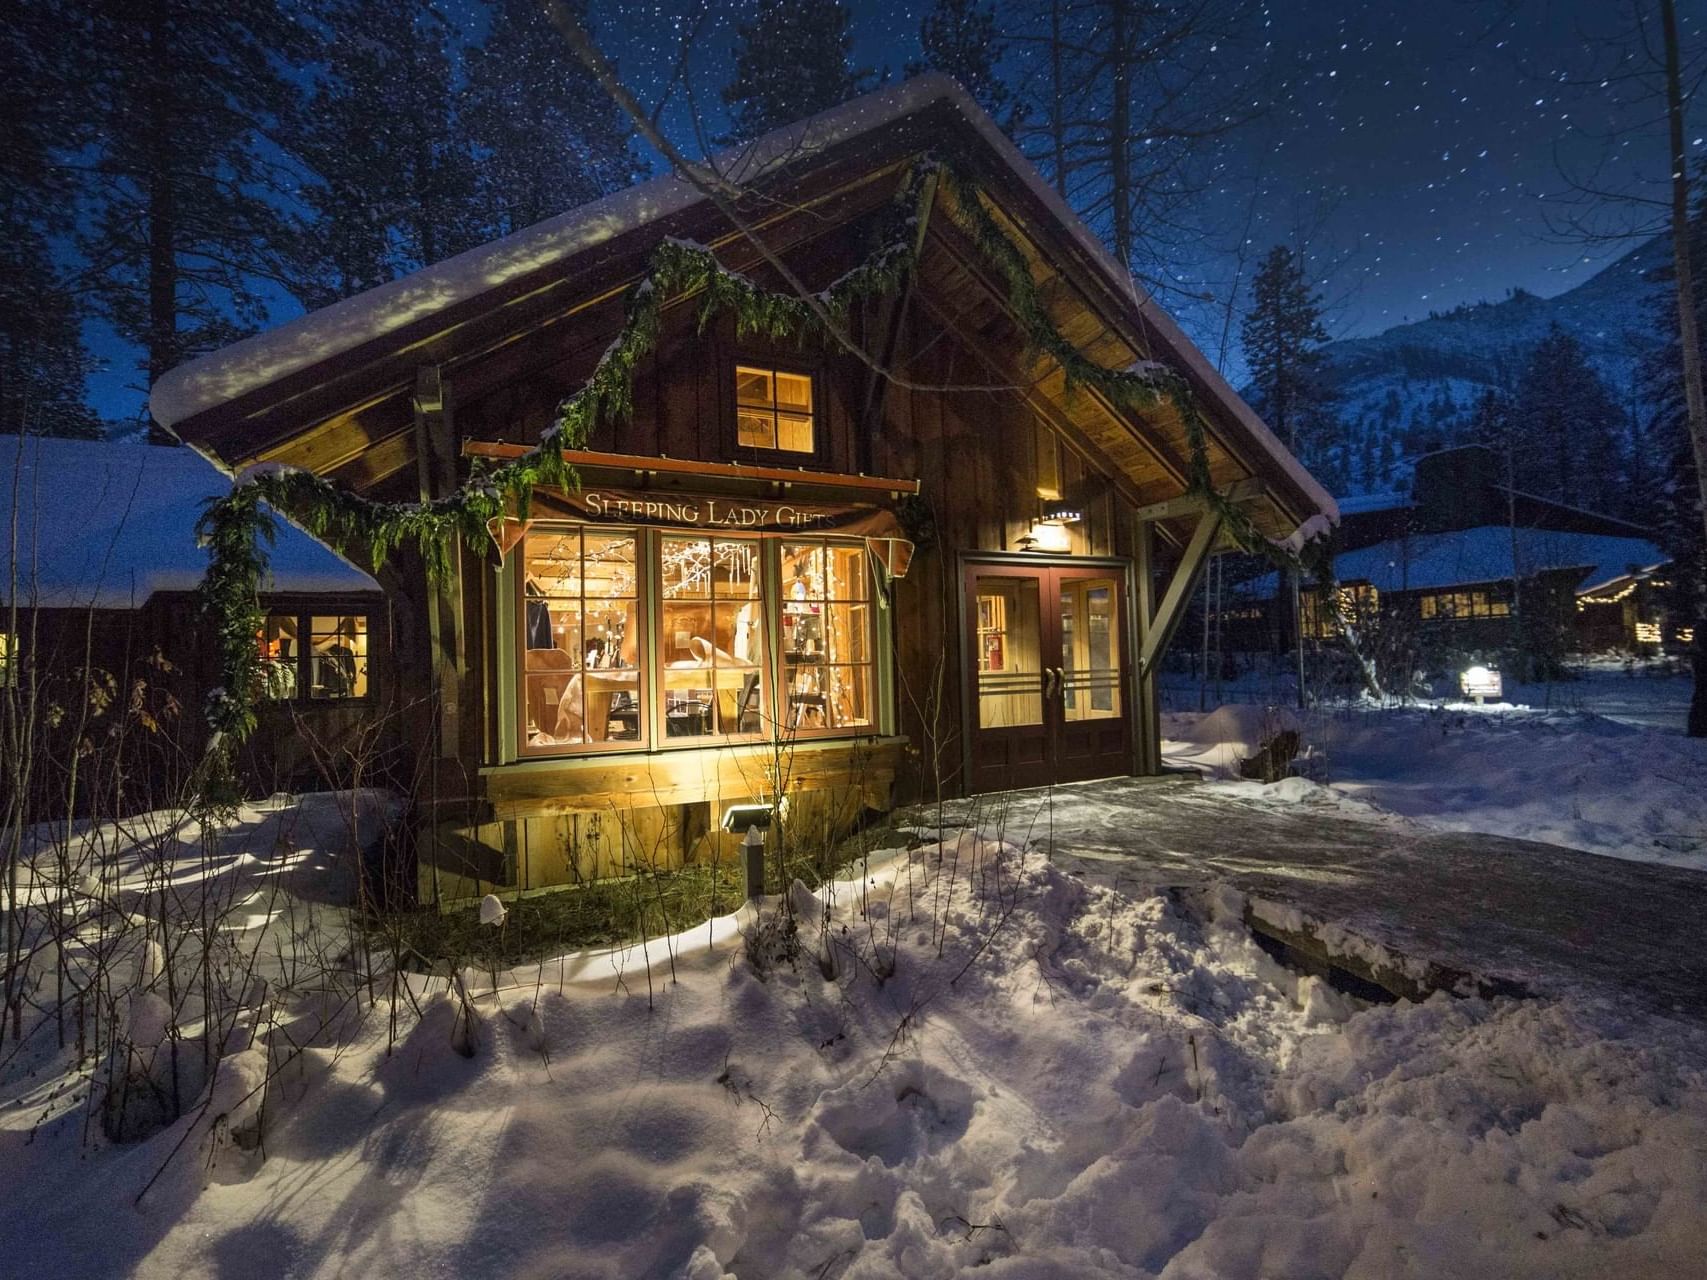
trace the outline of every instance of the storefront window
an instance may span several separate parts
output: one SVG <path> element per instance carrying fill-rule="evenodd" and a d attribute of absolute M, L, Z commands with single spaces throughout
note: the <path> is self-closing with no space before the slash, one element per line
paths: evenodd
<path fill-rule="evenodd" d="M 548 750 L 587 743 L 641 741 L 645 723 L 636 538 L 633 532 L 577 528 L 527 535 L 523 555 L 523 686 L 525 742 L 529 750 Z"/>
<path fill-rule="evenodd" d="M 724 537 L 681 531 L 616 532 L 589 527 L 529 531 L 523 544 L 522 663 L 523 743 L 527 753 L 551 755 L 610 744 L 651 742 L 667 747 L 812 731 L 868 731 L 875 725 L 874 606 L 864 543 L 822 539 L 777 543 L 756 537 Z"/>
<path fill-rule="evenodd" d="M 268 700 L 350 700 L 369 696 L 369 635 L 367 615 L 275 613 L 268 613 L 258 638 L 260 695 Z"/>
<path fill-rule="evenodd" d="M 873 721 L 872 608 L 864 547 L 859 545 L 816 541 L 783 543 L 781 555 L 783 720 L 785 729 L 868 727 Z"/>
<path fill-rule="evenodd" d="M 663 666 L 663 709 L 665 738 L 672 740 L 759 733 L 763 727 L 764 617 L 761 544 L 757 540 L 662 536 L 659 540 L 659 577 L 662 601 L 658 653 Z"/>

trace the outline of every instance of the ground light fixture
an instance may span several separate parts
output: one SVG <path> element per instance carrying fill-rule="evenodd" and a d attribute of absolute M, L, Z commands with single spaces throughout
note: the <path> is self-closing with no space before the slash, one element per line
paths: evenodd
<path fill-rule="evenodd" d="M 1463 696 L 1472 699 L 1479 707 L 1488 699 L 1499 700 L 1503 695 L 1502 679 L 1498 669 L 1478 664 L 1464 669 L 1460 676 L 1460 686 Z"/>

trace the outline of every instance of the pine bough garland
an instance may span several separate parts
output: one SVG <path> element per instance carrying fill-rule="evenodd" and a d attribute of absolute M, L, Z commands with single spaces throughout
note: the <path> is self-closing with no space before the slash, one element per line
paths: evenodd
<path fill-rule="evenodd" d="M 202 609 L 213 621 L 222 684 L 208 693 L 204 711 L 212 733 L 209 753 L 220 773 L 229 768 L 232 751 L 255 729 L 260 656 L 257 635 L 265 622 L 259 599 L 278 511 L 343 554 L 360 554 L 376 570 L 401 546 L 418 551 L 431 581 L 446 576 L 458 537 L 476 552 L 488 547 L 490 522 L 513 512 L 525 518 L 536 487 L 574 488 L 579 479 L 562 452 L 583 447 L 598 426 L 630 416 L 637 366 L 658 345 L 664 304 L 674 298 L 697 295 L 699 327 L 733 313 L 738 334 L 801 338 L 832 336 L 824 317 L 841 328 L 855 302 L 895 293 L 915 267 L 922 238 L 918 235 L 933 175 L 954 192 L 954 215 L 999 273 L 1029 346 L 1060 363 L 1070 384 L 1091 386 L 1118 404 L 1143 412 L 1169 402 L 1181 416 L 1191 448 L 1189 490 L 1217 509 L 1241 547 L 1294 567 L 1299 556 L 1263 535 L 1245 511 L 1215 491 L 1209 473 L 1204 422 L 1182 377 L 1156 364 L 1110 371 L 1087 359 L 1059 332 L 1041 302 L 1024 256 L 998 225 L 975 185 L 936 159 L 916 164 L 893 204 L 881 247 L 811 300 L 762 288 L 743 275 L 725 269 L 705 246 L 668 238 L 652 253 L 647 274 L 628 292 L 623 327 L 601 358 L 587 384 L 560 405 L 554 420 L 531 451 L 498 466 L 477 462 L 469 479 L 451 494 L 423 503 L 384 503 L 362 498 L 304 470 L 287 467 L 257 467 L 241 475 L 229 494 L 211 501 L 196 525 L 211 562 L 200 592 Z"/>

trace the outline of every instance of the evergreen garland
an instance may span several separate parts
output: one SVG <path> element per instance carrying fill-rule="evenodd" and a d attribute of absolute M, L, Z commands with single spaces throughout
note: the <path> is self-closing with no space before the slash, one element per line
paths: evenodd
<path fill-rule="evenodd" d="M 933 173 L 948 182 L 956 197 L 953 213 L 1006 282 L 1009 303 L 1031 348 L 1061 363 L 1070 385 L 1092 385 L 1116 403 L 1142 412 L 1170 402 L 1180 414 L 1191 446 L 1189 489 L 1216 509 L 1242 547 L 1295 567 L 1299 557 L 1265 537 L 1246 513 L 1212 488 L 1203 423 L 1184 379 L 1156 364 L 1110 371 L 1087 359 L 1061 335 L 1043 306 L 1023 255 L 996 223 L 973 184 L 936 160 L 916 164 L 893 205 L 877 250 L 811 300 L 766 289 L 721 265 L 708 247 L 668 238 L 651 255 L 648 272 L 627 294 L 623 327 L 599 361 L 586 385 L 563 402 L 536 447 L 496 467 L 477 462 L 469 479 L 451 494 L 426 502 L 385 503 L 363 498 L 305 470 L 263 466 L 242 474 L 229 494 L 211 501 L 196 525 L 211 562 L 200 592 L 202 610 L 213 619 L 222 683 L 207 695 L 204 711 L 213 735 L 209 755 L 228 766 L 231 752 L 255 727 L 260 658 L 256 637 L 265 620 L 259 598 L 278 511 L 343 554 L 357 554 L 376 570 L 400 547 L 411 546 L 421 555 L 429 580 L 441 580 L 448 572 L 456 537 L 478 552 L 488 546 L 490 522 L 512 511 L 525 519 L 536 487 L 575 488 L 579 478 L 562 453 L 584 446 L 598 426 L 630 416 L 637 366 L 658 344 L 665 301 L 697 294 L 700 329 L 719 316 L 733 313 L 739 335 L 830 338 L 829 323 L 841 328 L 855 302 L 892 294 L 915 268 L 922 238 L 917 234 Z"/>

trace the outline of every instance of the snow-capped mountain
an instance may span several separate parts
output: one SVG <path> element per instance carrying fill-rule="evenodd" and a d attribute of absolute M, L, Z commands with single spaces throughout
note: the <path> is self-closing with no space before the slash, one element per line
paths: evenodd
<path fill-rule="evenodd" d="M 1655 298 L 1665 285 L 1649 276 L 1669 263 L 1669 243 L 1661 236 L 1641 244 L 1580 285 L 1549 299 L 1516 289 L 1502 301 L 1465 306 L 1371 336 L 1336 341 L 1326 348 L 1329 381 L 1337 397 L 1335 411 L 1343 425 L 1344 461 L 1340 487 L 1348 495 L 1404 487 L 1409 455 L 1465 441 L 1476 400 L 1486 388 L 1511 388 L 1528 353 L 1556 323 L 1580 342 L 1619 403 L 1636 400 L 1635 372 L 1642 356 L 1665 339 L 1656 321 Z"/>

